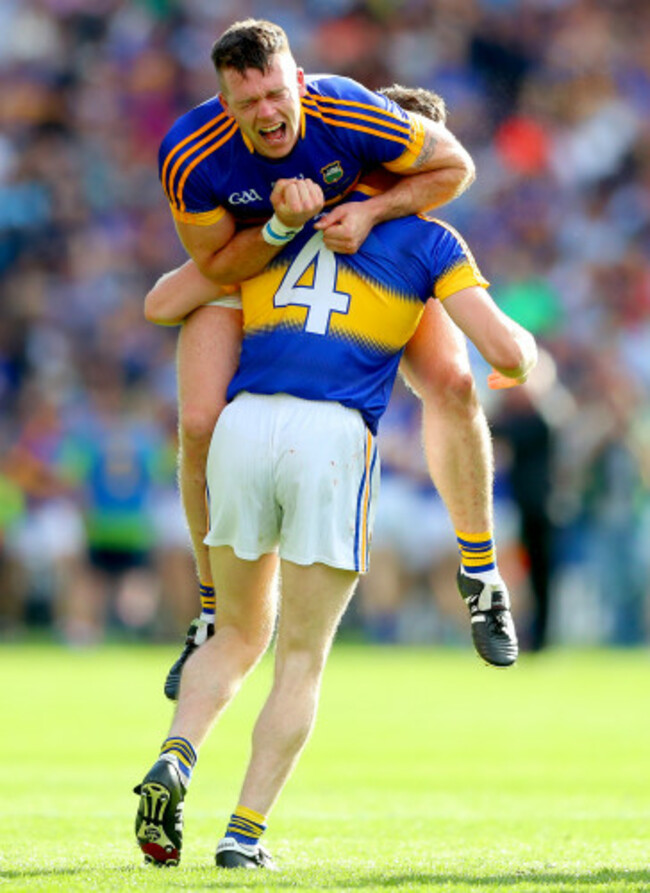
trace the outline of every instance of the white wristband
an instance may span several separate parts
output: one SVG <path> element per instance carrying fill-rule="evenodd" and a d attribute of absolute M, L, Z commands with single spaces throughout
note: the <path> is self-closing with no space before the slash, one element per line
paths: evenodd
<path fill-rule="evenodd" d="M 289 227 L 280 221 L 275 212 L 273 216 L 262 228 L 262 238 L 269 244 L 273 246 L 281 246 L 286 244 L 294 238 L 303 228 L 303 226 L 297 227 Z"/>

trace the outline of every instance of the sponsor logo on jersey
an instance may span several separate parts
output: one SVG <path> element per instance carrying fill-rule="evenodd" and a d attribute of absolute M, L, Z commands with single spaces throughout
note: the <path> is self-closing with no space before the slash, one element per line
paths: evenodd
<path fill-rule="evenodd" d="M 343 177 L 343 169 L 341 164 L 338 160 L 330 163 L 321 169 L 322 176 L 326 184 L 331 184 L 336 182 Z"/>
<path fill-rule="evenodd" d="M 245 190 L 241 192 L 233 192 L 228 198 L 229 203 L 233 205 L 246 204 L 263 200 L 262 198 L 254 188 L 249 190 Z"/>

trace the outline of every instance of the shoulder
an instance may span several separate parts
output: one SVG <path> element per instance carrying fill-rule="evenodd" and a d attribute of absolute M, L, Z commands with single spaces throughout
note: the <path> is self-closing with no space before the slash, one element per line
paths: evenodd
<path fill-rule="evenodd" d="M 232 118 L 227 114 L 216 96 L 190 110 L 177 119 L 163 139 L 159 151 L 159 161 L 161 165 L 174 153 L 179 151 L 181 147 L 196 145 L 199 141 L 212 139 L 218 133 L 224 133 L 236 125 Z"/>
<path fill-rule="evenodd" d="M 388 99 L 382 95 L 370 90 L 358 82 L 348 77 L 330 74 L 306 75 L 306 85 L 308 93 L 317 96 L 346 100 L 345 99 L 355 100 L 354 99 L 364 98 L 377 105 L 387 107 L 389 103 Z"/>
<path fill-rule="evenodd" d="M 395 146 L 387 153 L 384 145 L 384 155 L 374 156 L 369 160 L 379 163 L 393 160 L 393 155 L 412 141 L 412 126 L 408 114 L 386 97 L 370 90 L 352 79 L 333 75 L 317 75 L 306 78 L 306 93 L 302 100 L 303 110 L 313 120 L 317 119 L 322 127 L 339 128 L 338 133 L 365 145 L 378 138 L 386 143 L 395 141 Z"/>
<path fill-rule="evenodd" d="M 238 126 L 234 119 L 227 114 L 216 96 L 192 109 L 176 121 L 163 140 L 159 152 L 159 179 L 176 216 L 186 212 L 195 214 L 207 212 L 211 214 L 220 203 L 221 172 L 230 170 L 232 166 L 229 157 L 222 156 L 237 142 Z M 215 221 L 210 217 L 204 224 Z M 189 222 L 197 222 L 195 217 Z"/>
<path fill-rule="evenodd" d="M 401 108 L 382 94 L 374 92 L 353 79 L 341 76 L 328 74 L 319 74 L 306 76 L 306 83 L 307 93 L 304 100 L 323 105 L 346 104 L 351 106 L 360 105 L 384 115 L 396 117 L 402 120 L 406 120 L 408 116 Z"/>
<path fill-rule="evenodd" d="M 434 256 L 435 270 L 437 278 L 435 296 L 441 300 L 450 294 L 463 288 L 476 285 L 486 288 L 490 285 L 488 280 L 483 276 L 471 250 L 464 238 L 454 227 L 442 220 L 426 215 L 422 215 L 418 218 L 435 227 L 437 248 Z"/>
<path fill-rule="evenodd" d="M 435 235 L 440 244 L 463 253 L 471 253 L 468 245 L 461 233 L 450 224 L 445 221 L 433 216 L 432 212 L 425 212 L 415 216 L 420 220 L 424 226 L 428 226 Z"/>

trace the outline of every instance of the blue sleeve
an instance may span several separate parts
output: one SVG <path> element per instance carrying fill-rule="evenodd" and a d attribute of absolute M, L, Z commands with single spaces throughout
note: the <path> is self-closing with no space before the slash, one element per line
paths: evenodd
<path fill-rule="evenodd" d="M 171 207 L 172 213 L 176 219 L 208 225 L 224 214 L 215 184 L 213 154 L 232 138 L 237 129 L 235 122 L 219 107 L 206 104 L 181 117 L 167 134 L 160 147 L 158 160 L 160 181 Z"/>

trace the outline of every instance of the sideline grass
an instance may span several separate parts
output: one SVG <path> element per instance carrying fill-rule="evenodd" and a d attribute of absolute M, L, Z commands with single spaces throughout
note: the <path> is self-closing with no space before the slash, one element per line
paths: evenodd
<path fill-rule="evenodd" d="M 162 871 L 143 867 L 131 833 L 137 798 L 130 792 L 154 758 L 172 714 L 159 689 L 174 651 L 171 647 L 114 647 L 77 653 L 50 646 L 0 646 L 2 688 L 0 886 L 10 890 L 201 890 L 213 889 L 384 891 L 573 891 L 650 891 L 650 717 L 646 694 L 650 686 L 650 660 L 646 652 L 557 652 L 522 658 L 517 668 L 503 673 L 486 668 L 469 652 L 336 646 L 327 673 L 318 725 L 300 766 L 273 814 L 266 842 L 284 869 L 280 875 L 217 872 L 212 863 L 214 847 L 235 802 L 248 749 L 250 725 L 271 677 L 267 660 L 247 683 L 203 750 L 186 807 L 186 840 L 181 867 Z"/>

